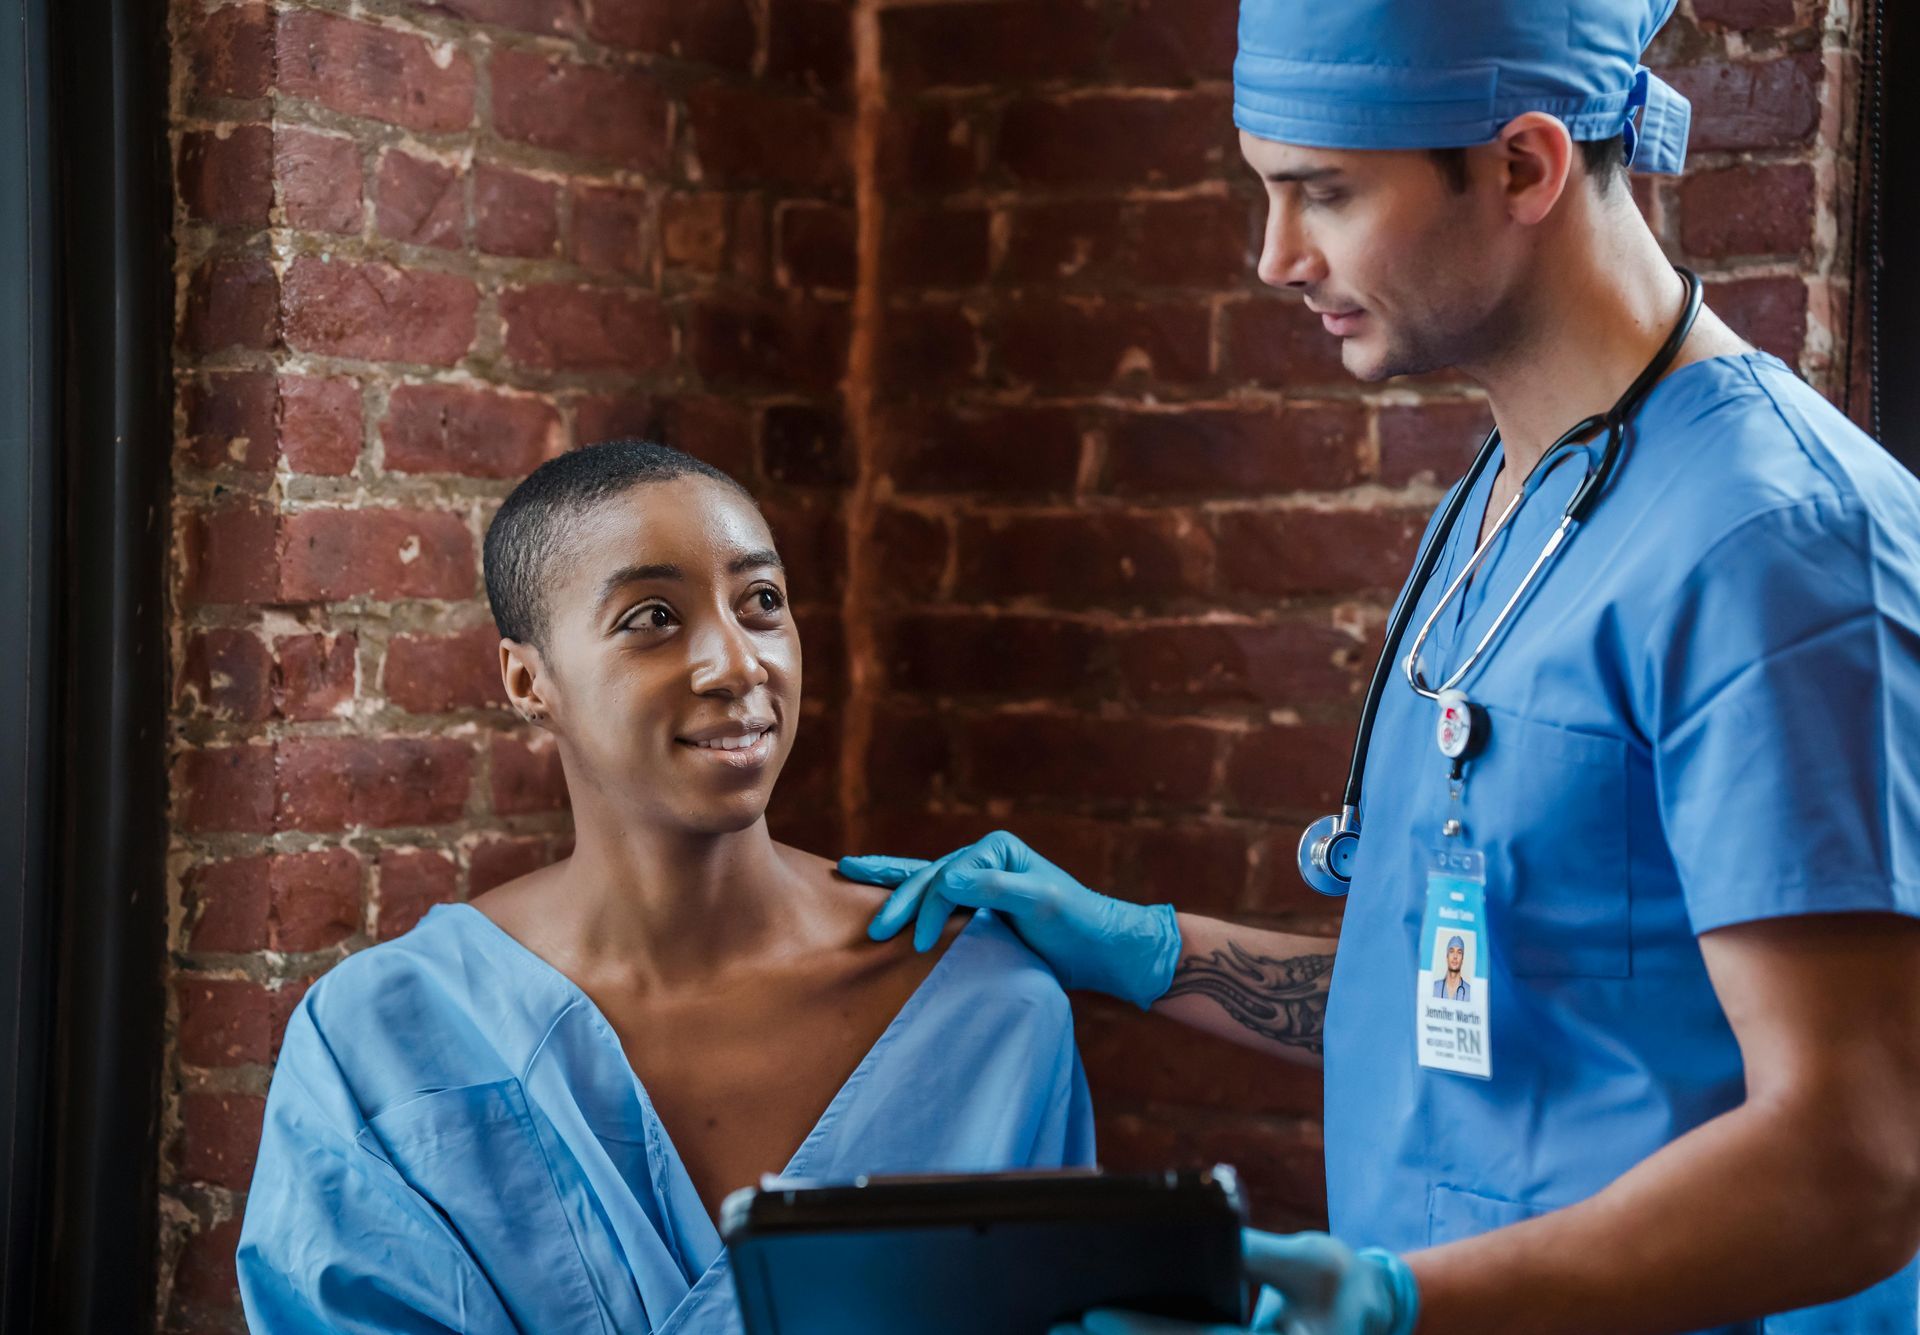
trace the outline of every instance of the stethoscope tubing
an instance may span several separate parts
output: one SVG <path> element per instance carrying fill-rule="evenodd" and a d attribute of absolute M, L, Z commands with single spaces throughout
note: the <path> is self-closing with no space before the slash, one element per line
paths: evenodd
<path fill-rule="evenodd" d="M 1414 678 L 1417 650 L 1436 621 L 1440 610 L 1461 587 L 1514 514 L 1527 490 L 1524 486 L 1441 599 L 1405 661 L 1409 682 L 1418 693 L 1431 697 L 1458 685 L 1510 618 L 1530 585 L 1571 533 L 1586 518 L 1611 479 L 1624 453 L 1628 422 L 1647 393 L 1668 370 L 1693 327 L 1702 305 L 1703 286 L 1697 274 L 1682 266 L 1674 266 L 1687 288 L 1683 311 L 1663 345 L 1607 413 L 1588 417 L 1563 434 L 1541 458 L 1555 467 L 1567 457 L 1560 451 L 1604 427 L 1608 434 L 1601 456 L 1565 506 L 1560 524 L 1472 654 L 1439 688 L 1424 689 Z M 1497 427 L 1486 438 L 1466 472 L 1449 495 L 1440 516 L 1417 557 L 1412 575 L 1390 614 L 1385 641 L 1365 695 L 1336 828 L 1357 835 L 1366 760 L 1377 713 L 1408 628 L 1465 507 L 1502 442 Z"/>

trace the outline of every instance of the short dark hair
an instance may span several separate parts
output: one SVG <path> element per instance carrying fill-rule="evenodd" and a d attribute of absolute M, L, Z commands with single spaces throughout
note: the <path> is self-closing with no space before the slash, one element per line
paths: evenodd
<path fill-rule="evenodd" d="M 1627 176 L 1623 137 L 1615 135 L 1606 139 L 1575 141 L 1586 169 L 1603 193 L 1610 189 L 1615 179 Z M 1469 184 L 1466 148 L 1429 149 L 1428 154 L 1456 194 L 1465 192 Z"/>
<path fill-rule="evenodd" d="M 670 446 L 642 439 L 625 438 L 589 445 L 546 461 L 514 488 L 492 521 L 484 541 L 484 572 L 489 603 L 501 637 L 542 646 L 550 626 L 547 594 L 551 566 L 565 554 L 566 536 L 584 513 L 637 487 L 693 475 L 721 482 L 753 501 L 746 489 L 727 473 Z"/>

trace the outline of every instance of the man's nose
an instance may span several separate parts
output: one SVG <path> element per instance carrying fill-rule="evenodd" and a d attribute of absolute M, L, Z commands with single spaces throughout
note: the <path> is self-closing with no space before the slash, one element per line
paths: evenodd
<path fill-rule="evenodd" d="M 1304 289 L 1324 281 L 1326 274 L 1324 260 L 1317 248 L 1309 243 L 1295 213 L 1276 200 L 1270 206 L 1257 273 L 1262 282 L 1277 288 Z"/>

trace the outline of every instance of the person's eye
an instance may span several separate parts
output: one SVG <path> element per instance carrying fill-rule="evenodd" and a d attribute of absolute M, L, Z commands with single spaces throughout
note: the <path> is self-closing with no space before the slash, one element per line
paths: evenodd
<path fill-rule="evenodd" d="M 762 617 L 772 617 L 778 614 L 786 605 L 785 595 L 776 587 L 771 585 L 760 585 L 749 591 L 746 602 L 746 609 L 749 614 Z"/>
<path fill-rule="evenodd" d="M 635 608 L 621 623 L 619 629 L 624 632 L 657 633 L 667 630 L 678 623 L 678 619 L 669 606 L 659 602 L 650 602 Z"/>
<path fill-rule="evenodd" d="M 1317 207 L 1332 207 L 1344 202 L 1346 197 L 1343 191 L 1333 190 L 1329 191 L 1311 191 L 1305 192 L 1303 197 L 1308 204 Z"/>

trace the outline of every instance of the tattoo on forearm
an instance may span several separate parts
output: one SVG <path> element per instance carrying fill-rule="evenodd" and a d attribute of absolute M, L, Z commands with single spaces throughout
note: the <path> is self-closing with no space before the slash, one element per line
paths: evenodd
<path fill-rule="evenodd" d="M 1329 977 L 1334 957 L 1330 954 L 1297 955 L 1285 959 L 1253 955 L 1231 940 L 1225 949 L 1188 957 L 1179 963 L 1165 999 L 1191 994 L 1210 998 L 1244 1027 L 1276 1043 L 1321 1054 Z"/>

